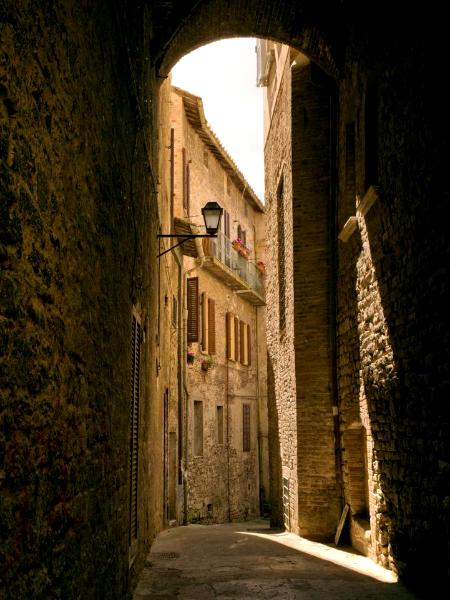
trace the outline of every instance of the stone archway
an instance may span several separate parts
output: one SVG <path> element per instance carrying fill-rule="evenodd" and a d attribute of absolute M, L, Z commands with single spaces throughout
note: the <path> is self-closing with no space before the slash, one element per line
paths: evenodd
<path fill-rule="evenodd" d="M 259 0 L 249 3 L 244 3 L 239 0 L 229 2 L 213 1 L 193 2 L 191 7 L 186 7 L 186 13 L 168 37 L 161 41 L 161 48 L 156 61 L 157 77 L 164 77 L 173 65 L 185 54 L 200 46 L 219 39 L 230 37 L 257 37 L 273 39 L 296 48 L 318 64 L 330 75 L 336 76 L 338 69 L 338 62 L 336 58 L 336 43 L 331 34 L 336 35 L 337 28 L 329 30 L 327 25 L 339 16 L 331 14 L 332 7 L 325 20 L 317 7 L 307 2 L 277 3 Z"/>
<path fill-rule="evenodd" d="M 291 492 L 292 530 L 319 539 L 330 539 L 334 534 L 340 513 L 339 486 L 337 482 L 335 448 L 332 442 L 334 426 L 330 408 L 327 415 L 327 403 L 332 406 L 328 395 L 318 390 L 317 380 L 309 385 L 309 393 L 313 392 L 314 397 L 306 411 L 294 410 L 293 419 L 306 424 L 314 420 L 313 412 L 318 409 L 326 411 L 323 423 L 316 428 L 311 426 L 301 427 L 302 433 L 310 438 L 302 447 L 295 438 L 289 443 L 291 456 L 284 459 L 292 465 L 283 465 L 283 472 L 290 472 L 289 476 Z M 282 39 L 289 37 L 289 33 L 279 34 L 292 15 L 286 7 L 272 9 L 259 26 L 254 25 L 254 7 L 247 13 L 210 2 L 203 13 L 195 11 L 186 17 L 181 27 L 170 40 L 165 54 L 161 59 L 160 75 L 180 55 L 203 43 L 219 38 L 229 32 L 255 35 L 255 31 L 269 30 L 269 37 L 278 35 Z M 318 119 L 314 126 L 315 138 L 322 128 L 321 139 L 324 146 L 317 167 L 310 172 L 316 175 L 331 158 L 332 148 L 327 144 L 330 135 L 329 110 L 329 80 L 318 67 L 313 76 L 322 88 L 326 80 L 325 91 L 317 95 Z M 297 45 L 314 53 L 330 72 L 337 72 L 329 48 L 314 28 L 305 27 L 301 34 L 295 38 Z M 329 245 L 327 212 L 330 200 L 326 182 L 330 180 L 330 174 L 323 172 L 321 176 L 323 180 L 320 192 L 321 211 L 312 220 L 322 221 L 317 229 L 314 224 L 309 230 L 296 230 L 296 236 L 320 235 L 319 245 Z M 326 357 L 320 368 L 325 378 L 332 370 L 331 364 L 332 356 L 327 344 L 328 330 L 331 326 L 328 306 L 329 302 L 326 280 L 319 285 L 326 288 L 319 294 L 321 307 L 319 313 L 321 339 Z M 271 499 L 274 510 L 273 518 L 279 522 L 286 506 L 281 510 L 281 468 L 275 466 L 272 458 L 272 485 L 273 493 Z M 327 250 L 312 267 L 329 278 L 329 252 Z M 286 201 L 286 207 L 291 219 L 298 220 L 297 213 L 293 215 L 287 205 L 292 205 L 292 183 L 285 185 L 291 195 Z M 298 307 L 306 298 L 300 290 L 295 295 L 294 303 Z M 211 14 L 215 15 L 214 26 L 204 29 Z M 281 436 L 300 438 L 300 434 L 292 431 Z M 293 248 L 290 236 L 287 254 L 292 257 Z M 302 147 L 315 161 L 314 151 Z M 294 371 L 296 366 L 288 359 L 286 365 Z M 316 316 L 309 319 L 313 327 L 317 326 Z M 272 448 L 272 455 L 280 454 L 280 448 Z M 286 169 L 292 171 L 292 156 Z M 285 127 L 289 128 L 292 119 L 291 114 Z M 323 453 L 317 446 L 317 442 L 326 449 Z M 291 183 L 292 177 L 290 172 L 285 175 Z M 297 393 L 305 387 L 302 380 Z M 293 318 L 293 306 L 290 306 L 291 313 L 290 324 Z M 300 351 L 292 347 L 292 356 Z M 283 403 L 276 410 L 284 412 Z M 290 137 L 288 129 L 281 135 Z M 276 433 L 273 427 L 270 436 L 275 437 Z M 296 247 L 294 261 L 299 252 Z M 303 277 L 298 272 L 295 277 Z M 313 355 L 309 360 L 315 360 Z"/>

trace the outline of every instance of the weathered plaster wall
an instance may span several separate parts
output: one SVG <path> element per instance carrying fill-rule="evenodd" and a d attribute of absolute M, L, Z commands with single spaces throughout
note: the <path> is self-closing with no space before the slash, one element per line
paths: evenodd
<path fill-rule="evenodd" d="M 216 353 L 213 357 L 214 366 L 206 372 L 201 369 L 202 352 L 199 344 L 193 343 L 190 347 L 196 357 L 194 364 L 188 367 L 187 381 L 189 392 L 189 409 L 188 432 L 189 445 L 188 466 L 188 520 L 210 518 L 218 522 L 251 518 L 259 515 L 258 412 L 256 346 L 256 309 L 252 305 L 236 296 L 220 282 L 200 269 L 190 275 L 199 277 L 199 290 L 215 300 L 216 326 Z M 251 344 L 253 356 L 251 366 L 246 366 L 226 359 L 226 312 L 231 312 L 250 325 L 252 336 Z M 203 437 L 204 441 L 203 456 L 195 456 L 193 444 L 193 401 L 202 401 L 204 418 Z M 243 452 L 242 406 L 244 402 L 250 406 L 251 424 L 251 447 L 249 452 Z M 217 434 L 217 405 L 223 406 L 224 416 L 224 441 L 219 445 Z M 212 504 L 212 515 L 207 514 L 207 504 Z"/>

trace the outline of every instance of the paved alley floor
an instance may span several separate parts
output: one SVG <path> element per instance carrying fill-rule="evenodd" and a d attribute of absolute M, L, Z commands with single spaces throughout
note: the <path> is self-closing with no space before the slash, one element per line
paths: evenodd
<path fill-rule="evenodd" d="M 375 564 L 367 558 L 345 549 L 309 541 L 290 533 L 271 530 L 267 521 L 262 520 L 218 525 L 192 525 L 170 529 L 162 532 L 154 542 L 132 600 L 168 599 L 175 598 L 187 600 L 236 600 L 259 599 L 302 600 L 409 600 L 417 598 L 398 583 L 392 573 Z"/>

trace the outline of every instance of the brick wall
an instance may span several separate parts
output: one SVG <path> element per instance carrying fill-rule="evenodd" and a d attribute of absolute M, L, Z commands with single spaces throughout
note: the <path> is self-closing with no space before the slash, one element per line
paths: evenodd
<path fill-rule="evenodd" d="M 292 150 L 293 258 L 294 303 L 293 310 L 297 413 L 299 500 L 299 530 L 302 535 L 327 538 L 334 534 L 340 510 L 340 493 L 336 468 L 333 407 L 335 403 L 333 361 L 334 343 L 332 253 L 333 198 L 330 198 L 332 149 L 330 142 L 332 125 L 330 121 L 332 86 L 316 66 L 304 64 L 292 68 Z"/>
<path fill-rule="evenodd" d="M 337 482 L 333 413 L 332 327 L 330 222 L 330 88 L 313 81 L 309 63 L 302 57 L 300 65 L 291 70 L 291 58 L 288 52 L 282 69 L 266 144 L 266 188 L 270 204 L 268 220 L 268 239 L 278 239 L 272 250 L 268 286 L 268 305 L 277 307 L 268 320 L 268 348 L 274 371 L 274 396 L 269 400 L 275 403 L 277 416 L 273 426 L 277 428 L 281 459 L 282 479 L 289 482 L 290 508 L 289 527 L 300 534 L 318 538 L 327 538 L 334 532 L 340 509 L 339 487 Z M 280 332 L 280 312 L 283 308 L 279 290 L 285 295 L 286 326 Z M 280 279 L 285 278 L 285 284 L 280 286 Z M 285 218 L 280 219 L 281 210 Z"/>
<path fill-rule="evenodd" d="M 278 498 L 273 498 L 273 505 L 279 509 L 273 516 L 274 521 L 283 522 L 283 513 L 289 514 L 290 529 L 298 533 L 298 450 L 296 389 L 293 308 L 294 303 L 292 237 L 292 171 L 291 126 L 291 78 L 289 60 L 287 56 L 281 70 L 282 78 L 266 143 L 265 155 L 266 167 L 265 181 L 268 206 L 267 210 L 266 237 L 273 242 L 267 247 L 268 272 L 266 292 L 267 306 L 271 308 L 267 316 L 267 340 L 269 371 L 274 376 L 268 391 L 268 401 L 271 413 L 269 420 L 269 434 L 271 438 L 271 484 L 274 490 L 278 490 Z M 285 289 L 286 322 L 284 331 L 280 332 L 279 287 L 280 268 L 284 269 Z M 284 200 L 284 232 L 278 232 L 279 217 L 280 187 L 281 180 Z M 281 479 L 289 480 L 290 496 L 288 506 L 281 499 Z M 278 254 L 279 240 L 284 235 L 284 263 L 280 263 Z"/>

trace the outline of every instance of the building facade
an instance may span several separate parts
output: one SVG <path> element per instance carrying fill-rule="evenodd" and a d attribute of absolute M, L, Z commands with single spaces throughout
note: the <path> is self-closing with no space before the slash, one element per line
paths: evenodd
<path fill-rule="evenodd" d="M 291 531 L 310 537 L 339 540 L 342 529 L 355 548 L 389 568 L 395 568 L 392 547 L 387 540 L 393 521 L 387 515 L 383 468 L 393 477 L 400 452 L 392 441 L 386 444 L 385 418 L 393 409 L 398 387 L 398 372 L 377 278 L 376 257 L 382 237 L 377 139 L 376 90 L 370 80 L 365 81 L 358 98 L 348 105 L 341 93 L 338 119 L 336 88 L 325 73 L 301 53 L 280 43 L 258 40 L 258 84 L 265 88 L 265 156 L 267 207 L 267 238 L 277 240 L 268 256 L 267 302 L 273 307 L 267 322 L 269 373 L 269 411 L 272 443 L 271 452 L 272 487 L 277 489 L 276 515 Z M 381 398 L 391 398 L 380 415 Z"/>
<path fill-rule="evenodd" d="M 175 87 L 170 87 L 170 112 L 166 130 L 167 149 L 165 173 L 169 172 L 168 197 L 174 234 L 205 232 L 201 209 L 210 200 L 216 200 L 224 210 L 218 238 L 201 238 L 186 242 L 173 251 L 174 257 L 169 258 L 167 253 L 160 258 L 165 261 L 181 260 L 183 283 L 182 313 L 184 317 L 175 327 L 183 335 L 179 349 L 183 358 L 180 376 L 183 382 L 183 409 L 169 401 L 168 408 L 169 457 L 171 437 L 175 445 L 178 437 L 182 438 L 182 423 L 185 429 L 178 460 L 174 462 L 167 488 L 172 490 L 168 497 L 169 516 L 180 521 L 181 513 L 186 522 L 221 522 L 255 517 L 269 500 L 266 393 L 264 224 L 264 208 L 206 122 L 201 99 Z M 164 361 L 171 355 L 172 370 L 177 360 L 174 355 L 176 345 L 171 345 Z M 175 315 L 179 300 L 172 299 L 172 323 L 176 322 Z M 183 473 L 177 484 L 172 484 L 173 475 L 180 467 Z M 184 487 L 183 493 L 174 491 L 181 483 Z"/>

